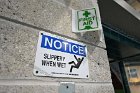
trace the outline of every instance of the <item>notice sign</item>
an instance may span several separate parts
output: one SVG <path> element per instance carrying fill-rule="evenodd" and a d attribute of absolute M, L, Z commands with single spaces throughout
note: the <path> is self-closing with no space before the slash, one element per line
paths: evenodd
<path fill-rule="evenodd" d="M 97 3 L 96 6 L 90 9 L 78 10 L 73 10 L 72 19 L 72 28 L 73 32 L 80 32 L 91 31 L 100 30 L 101 29 L 101 25 L 99 11 Z"/>
<path fill-rule="evenodd" d="M 85 44 L 75 41 L 62 37 L 48 33 L 41 31 L 39 34 L 39 38 L 37 48 L 35 61 L 34 68 L 34 75 L 39 76 L 45 76 L 58 77 L 62 77 L 79 78 L 88 78 L 89 76 L 88 62 L 87 53 L 87 48 Z"/>

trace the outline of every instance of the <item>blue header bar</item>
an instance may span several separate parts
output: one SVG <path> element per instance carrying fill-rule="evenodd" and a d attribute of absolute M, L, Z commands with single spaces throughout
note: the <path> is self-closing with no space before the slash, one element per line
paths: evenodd
<path fill-rule="evenodd" d="M 77 55 L 86 57 L 86 50 L 84 49 L 87 47 L 79 44 L 74 44 L 76 43 L 66 41 L 61 39 L 57 39 L 57 38 L 45 35 L 42 35 L 41 47 L 44 48 L 51 49 L 56 51 L 60 51 L 63 52 Z"/>

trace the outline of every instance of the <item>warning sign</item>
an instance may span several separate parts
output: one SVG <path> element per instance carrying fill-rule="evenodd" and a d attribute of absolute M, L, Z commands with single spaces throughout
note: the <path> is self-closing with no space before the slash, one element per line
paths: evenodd
<path fill-rule="evenodd" d="M 80 78 L 88 78 L 89 76 L 88 62 L 87 55 L 87 48 L 85 44 L 75 41 L 62 37 L 48 33 L 41 31 L 39 34 L 39 38 L 37 48 L 35 61 L 34 68 L 34 75 L 39 76 L 46 76 L 59 77 L 63 77 Z"/>

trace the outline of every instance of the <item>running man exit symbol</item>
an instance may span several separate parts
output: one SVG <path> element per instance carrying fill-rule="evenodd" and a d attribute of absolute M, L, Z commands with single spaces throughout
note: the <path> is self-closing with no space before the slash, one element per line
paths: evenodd
<path fill-rule="evenodd" d="M 71 66 L 70 71 L 71 73 L 73 68 L 77 68 L 78 69 L 79 68 L 81 64 L 84 59 L 84 57 L 80 58 L 78 58 L 74 55 L 75 60 L 76 58 L 77 64 L 73 61 L 69 62 L 69 64 L 75 64 Z"/>

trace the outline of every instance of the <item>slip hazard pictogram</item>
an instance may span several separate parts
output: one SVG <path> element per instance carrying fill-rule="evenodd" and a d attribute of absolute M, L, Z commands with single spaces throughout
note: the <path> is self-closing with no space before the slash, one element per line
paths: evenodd
<path fill-rule="evenodd" d="M 71 73 L 73 68 L 77 68 L 78 69 L 83 61 L 84 59 L 84 57 L 80 58 L 77 58 L 74 54 L 74 58 L 75 58 L 77 62 L 72 61 L 70 62 L 68 63 L 70 64 L 74 64 L 72 65 L 71 66 L 70 71 Z"/>

